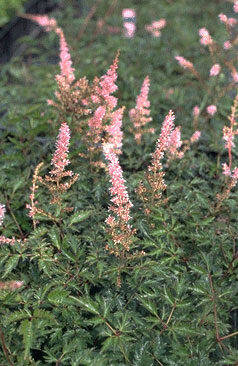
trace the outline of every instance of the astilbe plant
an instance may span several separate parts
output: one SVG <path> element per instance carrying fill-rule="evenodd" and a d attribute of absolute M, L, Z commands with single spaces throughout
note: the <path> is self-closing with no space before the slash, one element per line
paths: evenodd
<path fill-rule="evenodd" d="M 164 120 L 151 162 L 135 194 L 133 190 L 143 172 L 126 171 L 125 157 L 122 153 L 122 123 L 123 107 L 116 109 L 117 101 L 115 97 L 118 61 L 117 57 L 105 75 L 89 84 L 85 77 L 74 83 L 71 62 L 62 32 L 58 32 L 61 39 L 61 73 L 57 78 L 58 87 L 57 102 L 52 102 L 60 111 L 59 118 L 61 125 L 49 173 L 43 178 L 40 173 L 43 165 L 39 164 L 35 170 L 28 209 L 33 220 L 33 229 L 24 241 L 8 239 L 8 226 L 2 225 L 7 240 L 1 242 L 1 275 L 4 282 L 0 281 L 0 342 L 2 349 L 0 363 L 13 366 L 44 365 L 161 365 L 192 366 L 201 364 L 206 366 L 237 365 L 236 324 L 237 314 L 237 229 L 236 225 L 237 205 L 227 198 L 231 208 L 228 215 L 221 208 L 214 214 L 214 191 L 210 187 L 220 185 L 217 175 L 210 181 L 215 164 L 198 149 L 185 153 L 200 136 L 198 121 L 206 105 L 194 108 L 194 132 L 189 140 L 181 140 L 180 127 L 174 125 L 175 115 L 171 110 Z M 235 178 L 232 157 L 233 140 L 236 134 L 237 104 L 236 98 L 230 117 L 230 125 L 223 132 L 229 163 L 224 168 L 228 180 Z M 75 147 L 84 143 L 84 152 L 88 159 L 75 159 L 83 176 L 78 188 L 72 185 L 79 176 L 68 169 L 70 132 L 67 120 L 76 135 Z M 104 155 L 103 164 L 111 183 L 110 189 L 111 201 L 108 208 L 104 169 L 96 177 L 94 165 Z M 204 28 L 201 32 L 202 43 L 208 45 L 212 54 L 216 53 L 215 43 Z M 46 29 L 57 31 L 58 25 L 44 17 L 40 21 Z M 218 61 L 213 60 L 210 70 L 211 79 L 219 77 Z M 0 223 L 4 219 L 5 207 L 0 204 Z M 85 208 L 89 203 L 93 209 L 90 219 Z M 146 215 L 141 211 L 138 198 L 142 199 Z M 141 251 L 133 251 L 138 242 Z M 82 208 L 81 214 L 77 212 L 76 206 Z M 216 107 L 211 97 L 210 106 Z M 142 110 L 148 108 L 142 102 Z M 123 178 L 128 173 L 127 183 Z M 144 95 L 149 91 L 145 86 Z M 142 117 L 149 118 L 147 112 Z M 72 214 L 72 205 L 76 212 Z M 174 164 L 167 164 L 176 159 Z"/>
<path fill-rule="evenodd" d="M 38 203 L 35 199 L 36 192 L 39 187 L 38 182 L 47 187 L 52 197 L 50 204 L 54 204 L 61 208 L 60 209 L 59 216 L 65 211 L 71 211 L 72 208 L 62 208 L 62 195 L 75 183 L 78 178 L 78 174 L 73 174 L 72 170 L 64 170 L 70 162 L 68 158 L 68 150 L 70 139 L 70 131 L 67 123 L 62 123 L 60 128 L 59 133 L 56 144 L 56 150 L 51 160 L 52 170 L 43 179 L 39 174 L 39 172 L 44 163 L 41 163 L 36 167 L 33 178 L 33 184 L 31 189 L 32 193 L 30 195 L 31 204 L 27 204 L 27 208 L 30 210 L 29 215 L 33 220 L 33 225 L 35 229 L 36 227 L 35 215 L 39 214 L 50 219 L 50 220 L 57 221 L 57 218 L 53 216 L 49 213 L 38 207 Z M 65 181 L 68 176 L 69 179 Z"/>
<path fill-rule="evenodd" d="M 147 123 L 151 122 L 153 120 L 150 116 L 150 102 L 148 99 L 149 90 L 150 86 L 150 80 L 148 76 L 144 79 L 141 89 L 140 94 L 137 96 L 135 108 L 132 108 L 129 112 L 130 119 L 134 127 L 130 128 L 130 130 L 134 135 L 135 140 L 139 145 L 141 142 L 142 135 L 149 133 L 154 133 L 154 128 L 146 128 Z"/>
<path fill-rule="evenodd" d="M 145 174 L 145 182 L 141 181 L 136 191 L 141 200 L 143 201 L 145 212 L 148 216 L 150 214 L 153 207 L 160 206 L 161 204 L 166 202 L 166 199 L 162 199 L 162 192 L 166 190 L 166 185 L 164 181 L 164 173 L 162 163 L 161 161 L 164 156 L 165 151 L 168 149 L 170 139 L 175 127 L 174 124 L 175 117 L 173 112 L 171 110 L 167 116 L 166 116 L 161 129 L 161 133 L 159 138 L 157 141 L 155 152 L 152 154 L 152 158 L 151 165 L 149 165 L 146 173 Z"/>

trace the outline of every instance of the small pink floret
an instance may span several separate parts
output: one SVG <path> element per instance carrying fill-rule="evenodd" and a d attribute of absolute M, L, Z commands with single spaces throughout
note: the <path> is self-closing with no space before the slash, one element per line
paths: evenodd
<path fill-rule="evenodd" d="M 227 176 L 231 176 L 231 172 L 229 166 L 225 163 L 223 164 L 222 165 L 223 174 Z"/>
<path fill-rule="evenodd" d="M 136 16 L 136 13 L 134 9 L 128 8 L 126 8 L 122 10 L 122 14 L 123 18 L 132 18 Z"/>
<path fill-rule="evenodd" d="M 223 45 L 223 48 L 226 50 L 230 49 L 232 46 L 231 42 L 229 41 L 225 41 Z"/>
<path fill-rule="evenodd" d="M 196 130 L 192 136 L 191 135 L 190 142 L 193 143 L 199 140 L 200 136 L 201 136 L 201 132 L 197 130 L 197 132 Z"/>
<path fill-rule="evenodd" d="M 210 76 L 216 76 L 220 73 L 221 67 L 219 64 L 215 64 L 211 67 L 210 72 Z"/>
<path fill-rule="evenodd" d="M 136 30 L 136 25 L 134 23 L 130 22 L 124 22 L 124 36 L 127 38 L 133 38 Z"/>
<path fill-rule="evenodd" d="M 185 57 L 180 56 L 176 56 L 175 58 L 178 62 L 180 65 L 181 66 L 186 69 L 186 68 L 191 69 L 193 69 L 193 64 L 189 61 L 184 58 Z"/>
<path fill-rule="evenodd" d="M 199 30 L 199 34 L 201 38 L 200 41 L 201 44 L 207 46 L 212 44 L 213 42 L 213 41 L 209 33 L 206 28 L 202 28 Z"/>
<path fill-rule="evenodd" d="M 206 110 L 207 110 L 207 113 L 212 116 L 217 112 L 217 107 L 214 105 L 209 105 Z"/>
<path fill-rule="evenodd" d="M 195 107 L 194 105 L 193 112 L 194 117 L 198 117 L 198 116 L 200 112 L 200 108 L 196 105 Z"/>

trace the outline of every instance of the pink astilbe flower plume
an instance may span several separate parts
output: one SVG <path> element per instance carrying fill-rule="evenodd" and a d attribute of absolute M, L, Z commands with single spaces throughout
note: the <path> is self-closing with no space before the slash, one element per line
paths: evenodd
<path fill-rule="evenodd" d="M 54 18 L 50 18 L 46 15 L 37 15 L 25 14 L 24 17 L 30 19 L 34 21 L 44 28 L 47 31 L 55 31 L 58 36 L 59 36 L 60 44 L 60 64 L 61 74 L 56 76 L 57 81 L 62 83 L 67 87 L 73 82 L 75 78 L 74 74 L 74 70 L 71 65 L 72 65 L 71 57 L 69 51 L 68 46 L 66 42 L 64 34 L 62 29 L 57 26 L 57 22 Z"/>
<path fill-rule="evenodd" d="M 74 73 L 74 68 L 72 68 L 72 65 L 71 56 L 69 52 L 68 46 L 66 42 L 64 34 L 61 28 L 57 28 L 55 32 L 59 35 L 60 41 L 60 62 L 61 74 L 56 76 L 56 80 L 61 77 L 65 78 L 66 84 L 70 84 L 69 85 L 73 82 L 75 78 Z"/>
<path fill-rule="evenodd" d="M 70 162 L 68 158 L 68 151 L 70 139 L 70 130 L 67 124 L 68 123 L 62 123 L 62 124 L 59 131 L 58 137 L 56 143 L 56 150 L 53 156 L 51 161 L 51 165 L 53 165 L 53 170 L 49 171 L 51 175 L 60 175 L 64 172 L 65 168 Z M 68 171 L 68 175 L 72 175 L 72 171 Z"/>
<path fill-rule="evenodd" d="M 112 65 L 111 65 L 106 74 L 101 77 L 99 83 L 99 85 L 95 87 L 95 90 L 99 97 L 101 97 L 106 103 L 108 108 L 111 109 L 115 108 L 117 104 L 117 98 L 116 98 L 110 94 L 114 93 L 118 88 L 115 83 L 117 79 L 117 75 L 118 61 L 119 53 L 118 53 L 115 58 Z"/>
<path fill-rule="evenodd" d="M 155 152 L 152 155 L 152 160 L 145 175 L 145 182 L 141 181 L 136 191 L 141 200 L 143 201 L 145 212 L 148 216 L 151 212 L 152 208 L 160 205 L 167 201 L 161 199 L 163 191 L 165 191 L 167 186 L 166 185 L 163 178 L 164 176 L 163 167 L 161 161 L 164 156 L 164 153 L 168 148 L 171 135 L 175 127 L 174 124 L 175 117 L 173 112 L 174 111 L 170 110 L 164 121 L 162 125 L 161 132 L 159 139 L 157 140 Z"/>
<path fill-rule="evenodd" d="M 107 162 L 108 172 L 110 179 L 111 184 L 110 191 L 112 197 L 111 200 L 112 204 L 108 209 L 113 213 L 108 216 L 105 223 L 109 226 L 107 230 L 111 237 L 113 242 L 114 243 L 112 247 L 108 244 L 105 249 L 116 256 L 121 258 L 125 257 L 127 251 L 129 252 L 132 241 L 132 237 L 136 231 L 128 223 L 131 218 L 130 213 L 130 208 L 133 206 L 129 198 L 122 172 L 117 155 L 113 152 L 114 146 L 111 144 L 104 144 L 103 149 L 104 154 Z"/>
<path fill-rule="evenodd" d="M 230 178 L 221 194 L 217 194 L 218 203 L 216 209 L 218 210 L 222 204 L 222 203 L 229 195 L 232 188 L 236 186 L 238 179 L 238 169 L 236 166 L 232 171 L 232 148 L 235 147 L 234 139 L 235 135 L 238 135 L 237 122 L 236 120 L 238 116 L 238 93 L 236 97 L 235 97 L 233 106 L 231 108 L 231 113 L 228 118 L 230 122 L 230 126 L 224 126 L 223 131 L 223 138 L 225 141 L 225 147 L 228 151 L 229 164 L 225 163 L 222 165 L 223 174 Z"/>
<path fill-rule="evenodd" d="M 39 182 L 47 187 L 52 196 L 52 201 L 51 199 L 50 204 L 57 204 L 61 209 L 61 212 L 66 211 L 70 211 L 72 208 L 62 208 L 61 206 L 62 198 L 62 194 L 68 190 L 75 182 L 78 178 L 78 174 L 73 174 L 72 170 L 64 170 L 70 162 L 68 158 L 68 151 L 70 139 L 70 130 L 67 123 L 62 123 L 61 128 L 60 126 L 58 137 L 56 143 L 56 150 L 52 157 L 51 164 L 54 168 L 48 173 L 51 175 L 46 175 L 43 179 L 39 174 L 40 168 L 44 165 L 41 163 L 36 167 L 33 178 L 33 185 L 31 189 L 32 193 L 30 195 L 31 204 L 28 204 L 27 207 L 30 211 L 29 216 L 32 217 L 34 229 L 36 228 L 36 222 L 34 218 L 35 214 L 39 214 L 46 217 L 51 220 L 56 221 L 58 220 L 50 214 L 38 207 L 38 203 L 35 199 L 36 192 L 39 187 L 38 187 L 37 183 Z M 64 179 L 70 176 L 70 179 Z"/>
<path fill-rule="evenodd" d="M 134 133 L 135 139 L 138 144 L 141 143 L 141 138 L 143 134 L 150 133 L 154 133 L 154 128 L 144 128 L 145 125 L 151 121 L 153 120 L 150 116 L 149 118 L 150 112 L 150 102 L 148 99 L 149 90 L 150 86 L 150 80 L 148 76 L 144 79 L 144 81 L 141 88 L 140 94 L 137 96 L 135 109 L 134 108 L 129 111 L 129 115 L 132 123 L 133 123 L 133 128 L 129 129 Z"/>
<path fill-rule="evenodd" d="M 168 159 L 171 160 L 178 158 L 180 159 L 184 156 L 184 152 L 180 151 L 179 150 L 182 144 L 181 135 L 181 131 L 180 133 L 181 126 L 178 126 L 172 131 L 169 138 L 168 145 L 166 149 L 166 153 L 168 154 Z"/>
<path fill-rule="evenodd" d="M 238 13 L 238 0 L 235 0 L 233 7 L 234 12 L 237 13 Z"/>

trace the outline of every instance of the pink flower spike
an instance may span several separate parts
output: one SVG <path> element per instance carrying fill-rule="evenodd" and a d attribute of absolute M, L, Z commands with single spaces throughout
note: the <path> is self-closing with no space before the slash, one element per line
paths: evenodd
<path fill-rule="evenodd" d="M 36 22 L 37 23 L 41 26 L 45 28 L 46 31 L 50 31 L 55 29 L 57 27 L 57 23 L 55 19 L 54 18 L 50 18 L 46 15 L 38 15 L 28 14 L 24 14 L 24 18 L 25 16 L 26 18 Z"/>
<path fill-rule="evenodd" d="M 134 9 L 128 8 L 126 8 L 122 10 L 122 14 L 123 18 L 134 18 L 136 15 L 136 13 Z"/>
<path fill-rule="evenodd" d="M 68 123 L 62 123 L 59 132 L 56 144 L 56 150 L 51 161 L 51 165 L 52 164 L 54 168 L 50 173 L 51 175 L 55 175 L 59 174 L 63 172 L 65 168 L 70 162 L 68 159 L 68 150 L 70 138 L 70 130 L 67 124 Z"/>
<path fill-rule="evenodd" d="M 229 41 L 225 41 L 223 45 L 223 48 L 226 50 L 230 49 L 232 46 L 231 42 Z"/>
<path fill-rule="evenodd" d="M 157 142 L 157 146 L 156 150 L 154 154 L 156 155 L 156 152 L 159 146 L 159 150 L 163 152 L 166 150 L 169 144 L 170 136 L 174 128 L 174 122 L 175 118 L 174 114 L 172 110 L 170 110 L 164 121 L 162 125 L 160 137 L 158 141 Z"/>
<path fill-rule="evenodd" d="M 191 70 L 192 69 L 194 68 L 193 64 L 191 62 L 180 56 L 176 56 L 175 58 L 178 62 L 180 65 L 181 66 L 186 69 L 186 68 Z"/>
<path fill-rule="evenodd" d="M 119 161 L 117 155 L 113 151 L 114 146 L 111 144 L 104 144 L 103 150 L 105 157 L 108 162 L 108 172 L 111 179 L 110 180 L 112 185 L 110 189 L 110 192 L 112 196 L 111 200 L 113 204 L 109 209 L 115 213 L 118 217 L 126 223 L 130 220 L 130 208 L 133 206 L 129 199 L 129 198 L 125 184 L 125 180 L 123 179 L 122 170 L 120 166 Z"/>
<path fill-rule="evenodd" d="M 73 82 L 75 78 L 74 73 L 74 68 L 72 68 L 72 64 L 71 57 L 69 51 L 68 46 L 65 39 L 64 34 L 61 28 L 57 28 L 56 31 L 60 39 L 60 64 L 61 74 L 56 76 L 56 79 L 63 77 L 69 85 Z"/>
<path fill-rule="evenodd" d="M 220 72 L 221 68 L 219 64 L 215 64 L 211 67 L 210 72 L 210 76 L 217 76 Z"/>
<path fill-rule="evenodd" d="M 196 130 L 192 136 L 191 135 L 190 142 L 193 143 L 199 140 L 200 136 L 201 136 L 201 132 L 197 130 L 197 132 Z"/>
<path fill-rule="evenodd" d="M 133 38 L 136 30 L 136 25 L 134 23 L 130 22 L 124 22 L 124 36 L 127 38 Z"/>
<path fill-rule="evenodd" d="M 237 13 L 238 13 L 238 0 L 235 0 L 233 7 L 234 12 Z"/>
<path fill-rule="evenodd" d="M 5 213 L 6 212 L 5 205 L 1 204 L 0 205 L 0 225 L 2 225 L 4 219 Z"/>
<path fill-rule="evenodd" d="M 193 111 L 193 115 L 194 117 L 198 117 L 198 116 L 200 112 L 200 108 L 196 105 L 195 107 L 194 105 Z"/>
<path fill-rule="evenodd" d="M 206 28 L 202 28 L 199 30 L 199 34 L 201 38 L 200 41 L 201 44 L 207 46 L 213 44 L 213 41 L 209 33 Z"/>
<path fill-rule="evenodd" d="M 217 112 L 217 107 L 214 105 L 209 105 L 206 110 L 207 110 L 207 113 L 212 116 Z"/>
<path fill-rule="evenodd" d="M 115 83 L 117 79 L 118 58 L 118 54 L 114 59 L 113 63 L 108 70 L 107 73 L 100 78 L 99 86 L 96 91 L 106 102 L 109 108 L 112 109 L 117 105 L 117 99 L 113 96 L 109 95 L 115 92 L 118 88 L 116 84 Z"/>

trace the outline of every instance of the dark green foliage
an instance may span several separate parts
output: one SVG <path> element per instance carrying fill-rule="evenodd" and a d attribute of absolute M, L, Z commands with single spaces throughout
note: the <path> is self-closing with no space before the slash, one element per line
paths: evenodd
<path fill-rule="evenodd" d="M 23 240 L 20 244 L 0 246 L 0 269 L 2 281 L 24 281 L 24 285 L 15 291 L 0 290 L 0 365 L 129 366 L 200 366 L 238 365 L 238 334 L 237 239 L 238 191 L 235 187 L 218 211 L 216 194 L 221 193 L 227 182 L 221 171 L 221 164 L 229 159 L 222 140 L 222 127 L 226 124 L 233 98 L 227 95 L 220 100 L 217 115 L 208 122 L 204 112 L 200 119 L 201 139 L 186 152 L 183 159 L 164 164 L 167 204 L 153 210 L 149 218 L 145 215 L 135 190 L 149 163 L 163 119 L 171 108 L 176 112 L 176 125 L 181 125 L 182 139 L 190 138 L 193 132 L 192 109 L 195 104 L 201 105 L 205 94 L 193 77 L 179 68 L 173 56 L 180 54 L 188 58 L 206 75 L 212 65 L 208 53 L 198 42 L 197 29 L 205 25 L 220 42 L 225 40 L 224 28 L 218 23 L 217 14 L 231 10 L 231 4 L 213 1 L 168 1 L 148 0 L 145 5 L 140 1 L 131 1 L 129 5 L 136 7 L 138 18 L 138 32 L 134 40 L 125 39 L 118 35 L 97 34 L 91 43 L 97 20 L 105 15 L 109 3 L 103 0 L 80 42 L 76 38 L 84 19 L 80 17 L 76 1 L 59 3 L 60 7 L 54 15 L 64 30 L 71 52 L 77 76 L 87 76 L 90 80 L 105 73 L 119 47 L 121 51 L 119 65 L 118 92 L 119 104 L 127 107 L 124 122 L 124 146 L 120 161 L 132 203 L 132 225 L 137 229 L 131 252 L 145 250 L 145 255 L 120 260 L 107 252 L 104 247 L 110 239 L 104 230 L 110 202 L 109 181 L 104 171 L 95 172 L 86 161 L 78 156 L 80 149 L 80 136 L 72 135 L 69 151 L 72 172 L 79 174 L 79 179 L 64 196 L 64 201 L 74 210 L 55 223 L 39 215 L 37 227 L 34 231 L 25 205 L 29 202 L 31 182 L 35 166 L 41 162 L 45 164 L 42 176 L 48 172 L 59 126 L 58 116 L 46 103 L 46 99 L 53 98 L 56 87 L 54 77 L 58 70 L 58 44 L 54 34 L 48 33 L 36 41 L 27 40 L 29 46 L 23 56 L 2 67 L 0 104 L 4 113 L 0 122 L 0 165 L 0 203 L 5 204 L 7 209 L 1 235 Z M 155 136 L 145 136 L 142 145 L 137 146 L 128 130 L 129 124 L 128 109 L 133 107 L 143 79 L 148 73 L 151 80 L 150 98 Z M 160 39 L 154 39 L 144 33 L 144 25 L 164 16 L 168 23 Z M 37 199 L 46 212 L 53 212 L 47 191 L 42 185 L 37 192 Z M 121 9 L 130 6 L 122 0 L 108 21 L 110 25 L 121 26 Z M 238 151 L 234 147 L 233 159 L 236 166 Z M 165 97 L 169 88 L 174 88 L 174 94 Z M 121 279 L 121 287 L 117 286 L 118 273 Z"/>

